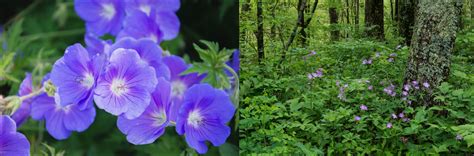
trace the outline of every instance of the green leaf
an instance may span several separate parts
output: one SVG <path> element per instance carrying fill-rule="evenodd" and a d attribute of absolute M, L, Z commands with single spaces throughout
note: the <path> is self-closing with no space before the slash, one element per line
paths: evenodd
<path fill-rule="evenodd" d="M 469 147 L 474 144 L 474 134 L 470 134 L 472 135 L 463 136 L 463 139 L 467 142 L 468 146 Z"/>

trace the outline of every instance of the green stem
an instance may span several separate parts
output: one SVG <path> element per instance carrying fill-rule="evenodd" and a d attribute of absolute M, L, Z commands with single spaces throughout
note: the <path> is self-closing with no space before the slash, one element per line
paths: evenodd
<path fill-rule="evenodd" d="M 235 86 L 234 88 L 233 99 L 234 105 L 235 105 L 237 109 L 239 105 L 239 77 L 237 73 L 229 66 L 228 65 L 224 65 L 224 68 L 228 70 L 233 75 L 234 79 Z"/>
<path fill-rule="evenodd" d="M 23 96 L 20 97 L 20 100 L 23 101 L 30 98 L 34 97 L 44 92 L 43 89 L 39 89 L 35 91 L 30 93 L 30 94 Z"/>

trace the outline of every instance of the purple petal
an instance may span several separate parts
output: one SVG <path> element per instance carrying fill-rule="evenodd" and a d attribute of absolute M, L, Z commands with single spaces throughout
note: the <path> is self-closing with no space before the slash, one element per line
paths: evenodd
<path fill-rule="evenodd" d="M 131 37 L 136 39 L 147 38 L 152 40 L 157 43 L 161 42 L 163 38 L 163 34 L 156 23 L 155 23 L 154 19 L 155 14 L 151 14 L 151 16 L 147 16 L 146 14 L 142 12 L 137 10 L 133 10 L 125 19 L 124 24 L 124 28 L 120 32 L 117 37 L 118 38 Z"/>
<path fill-rule="evenodd" d="M 45 118 L 46 120 L 46 128 L 50 135 L 56 139 L 58 140 L 62 140 L 67 138 L 70 136 L 71 132 L 72 131 L 67 130 L 65 126 L 64 125 L 64 113 L 61 111 L 57 109 L 52 112 L 49 113 L 51 114 L 46 114 Z M 70 106 L 65 106 L 68 107 Z"/>
<path fill-rule="evenodd" d="M 93 123 L 96 113 L 95 108 L 93 107 L 84 110 L 80 110 L 78 105 L 71 105 L 69 109 L 71 110 L 65 112 L 64 115 L 64 125 L 67 130 L 81 132 L 85 130 Z"/>
<path fill-rule="evenodd" d="M 198 137 L 193 135 L 195 135 L 195 133 L 191 133 L 185 137 L 186 141 L 190 147 L 194 148 L 199 154 L 203 154 L 207 152 L 208 148 L 206 144 L 205 145 L 205 141 L 198 141 L 196 138 Z"/>
<path fill-rule="evenodd" d="M 50 97 L 45 93 L 42 94 L 37 96 L 33 101 L 31 105 L 31 117 L 35 120 L 42 120 L 45 116 L 45 115 L 54 110 L 55 106 L 55 101 L 53 97 Z"/>
<path fill-rule="evenodd" d="M 180 26 L 180 22 L 179 19 L 174 12 L 158 12 L 157 11 L 155 20 L 158 25 L 160 29 L 163 33 L 163 39 L 166 40 L 170 40 L 176 38 L 179 33 Z"/>
<path fill-rule="evenodd" d="M 11 133 L 15 133 L 16 131 L 16 125 L 14 121 L 9 117 L 5 115 L 1 115 L 0 118 L 0 135 L 8 134 Z"/>
<path fill-rule="evenodd" d="M 120 40 L 113 45 L 110 49 L 110 51 L 113 51 L 119 48 L 130 49 L 134 49 L 140 56 L 140 58 L 149 64 L 152 62 L 158 62 L 161 60 L 162 50 L 155 42 L 149 39 L 142 39 L 136 40 L 132 38 L 127 37 Z"/>
<path fill-rule="evenodd" d="M 27 139 L 23 134 L 14 132 L 15 133 L 5 134 L 0 134 L 0 155 L 5 156 L 29 156 L 30 154 L 30 145 Z"/>
<path fill-rule="evenodd" d="M 156 9 L 156 10 L 163 11 L 172 11 L 176 12 L 180 7 L 180 0 L 157 0 L 156 7 L 155 5 Z"/>
<path fill-rule="evenodd" d="M 120 0 L 99 1 L 89 0 L 75 0 L 75 9 L 78 15 L 86 22 L 86 26 L 87 32 L 96 34 L 100 36 L 104 35 L 105 33 L 109 33 L 115 36 L 120 30 L 122 25 L 121 24 L 123 19 L 125 15 L 123 6 L 123 2 Z"/>
<path fill-rule="evenodd" d="M 16 123 L 18 127 L 28 119 L 30 112 L 30 105 L 32 101 L 32 98 L 31 98 L 23 101 L 20 106 L 11 117 Z M 20 85 L 18 96 L 23 96 L 31 93 L 32 91 L 32 78 L 30 73 L 27 73 L 25 78 Z"/>
<path fill-rule="evenodd" d="M 87 46 L 87 51 L 89 52 L 89 56 L 94 56 L 98 54 L 105 54 L 107 48 L 111 45 L 112 41 L 110 40 L 105 40 L 107 41 L 102 40 L 97 36 L 93 34 L 90 33 L 85 35 L 85 39 L 84 40 Z"/>

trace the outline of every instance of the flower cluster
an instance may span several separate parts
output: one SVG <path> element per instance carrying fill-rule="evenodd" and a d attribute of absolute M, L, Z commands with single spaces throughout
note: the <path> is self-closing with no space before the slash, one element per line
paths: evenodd
<path fill-rule="evenodd" d="M 15 152 L 19 155 L 29 155 L 29 143 L 23 135 L 16 132 L 16 125 L 20 125 L 30 116 L 36 120 L 45 120 L 46 128 L 50 135 L 59 140 L 68 138 L 72 132 L 81 132 L 87 129 L 94 121 L 96 114 L 96 107 L 118 117 L 117 126 L 130 143 L 137 145 L 148 144 L 152 143 L 164 133 L 166 127 L 175 126 L 178 134 L 185 136 L 186 143 L 200 154 L 208 152 L 206 142 L 210 141 L 215 147 L 224 144 L 232 131 L 227 124 L 233 117 L 236 110 L 228 91 L 236 89 L 212 86 L 204 81 L 207 73 L 187 72 L 192 66 L 184 61 L 182 57 L 166 54 L 159 45 L 161 41 L 175 38 L 179 32 L 180 23 L 176 13 L 180 6 L 179 0 L 132 0 L 128 1 L 118 0 L 75 0 L 75 9 L 78 15 L 85 21 L 86 30 L 85 40 L 87 48 L 78 43 L 68 47 L 63 56 L 54 63 L 51 73 L 45 76 L 39 87 L 35 88 L 32 83 L 32 75 L 28 74 L 20 86 L 19 97 L 21 103 L 11 118 L 7 116 L 1 116 L 0 123 L 0 155 Z M 227 62 L 231 67 L 223 69 L 225 65 L 220 65 L 222 72 L 236 73 L 239 67 L 238 50 L 232 61 Z M 107 34 L 116 37 L 114 42 L 110 40 L 102 40 L 100 37 Z M 238 77 L 234 74 L 228 74 L 230 81 L 238 83 Z M 230 58 L 217 58 L 225 61 Z M 22 97 L 32 97 L 26 99 Z"/>

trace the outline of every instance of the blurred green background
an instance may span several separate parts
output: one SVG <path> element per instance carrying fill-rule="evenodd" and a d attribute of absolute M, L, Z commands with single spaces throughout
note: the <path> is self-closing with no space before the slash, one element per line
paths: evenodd
<path fill-rule="evenodd" d="M 52 65 L 63 53 L 66 47 L 75 43 L 84 43 L 83 39 L 85 30 L 84 22 L 74 13 L 74 0 L 21 0 L 17 1 L 7 0 L 0 0 L 0 25 L 4 36 L 1 41 L 10 40 L 9 45 L 3 45 L 4 49 L 0 56 L 0 95 L 15 95 L 18 87 L 26 72 L 33 72 L 35 82 L 39 81 L 44 74 L 50 71 Z M 135 146 L 127 142 L 124 135 L 116 128 L 116 117 L 97 108 L 97 115 L 94 123 L 83 133 L 74 133 L 68 140 L 58 141 L 54 139 L 45 131 L 43 122 L 30 120 L 19 129 L 23 133 L 28 137 L 32 146 L 31 150 L 33 155 L 60 155 L 62 151 L 66 155 L 98 155 L 102 156 L 113 155 L 197 155 L 194 151 L 187 147 L 183 137 L 177 135 L 173 127 L 169 127 L 164 135 L 153 144 L 140 146 Z M 180 9 L 177 13 L 181 22 L 180 35 L 176 39 L 162 43 L 162 47 L 174 54 L 182 56 L 188 61 L 199 61 L 197 54 L 192 45 L 200 40 L 207 40 L 217 42 L 223 47 L 230 49 L 238 48 L 238 1 L 234 0 L 182 0 Z M 218 147 L 211 147 L 207 155 L 238 155 L 238 137 L 234 121 L 230 124 L 232 132 L 225 145 Z M 7 51 L 15 53 L 12 62 L 5 61 Z M 16 31 L 8 29 L 17 27 Z"/>

